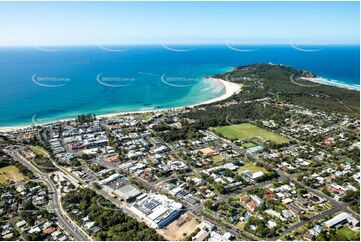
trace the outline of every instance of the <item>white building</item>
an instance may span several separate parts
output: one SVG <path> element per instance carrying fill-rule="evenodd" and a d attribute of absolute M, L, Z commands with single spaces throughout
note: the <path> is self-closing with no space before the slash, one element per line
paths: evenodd
<path fill-rule="evenodd" d="M 147 196 L 137 202 L 130 208 L 135 214 L 144 219 L 147 224 L 151 227 L 156 229 L 161 228 L 167 225 L 173 221 L 180 213 L 183 207 L 181 203 L 176 202 L 164 195 L 154 194 L 148 194 Z"/>
<path fill-rule="evenodd" d="M 353 227 L 357 226 L 359 223 L 359 221 L 351 215 L 345 212 L 342 212 L 331 219 L 325 222 L 326 227 L 331 228 L 338 228 L 342 226 L 347 223 Z"/>
<path fill-rule="evenodd" d="M 259 171 L 254 173 L 249 170 L 247 170 L 243 172 L 244 175 L 249 178 L 254 180 L 255 179 L 256 179 L 263 176 L 265 174 L 261 171 Z"/>

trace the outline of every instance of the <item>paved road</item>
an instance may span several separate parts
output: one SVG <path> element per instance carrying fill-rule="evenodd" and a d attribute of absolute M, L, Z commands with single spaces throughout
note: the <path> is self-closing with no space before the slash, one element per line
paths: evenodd
<path fill-rule="evenodd" d="M 309 187 L 295 179 L 295 174 L 290 175 L 278 170 L 279 179 L 292 181 L 298 185 L 302 187 L 309 192 L 326 200 L 330 202 L 334 206 L 330 209 L 322 212 L 318 214 L 307 220 L 302 221 L 288 228 L 284 231 L 279 236 L 271 238 L 270 240 L 277 240 L 288 233 L 295 230 L 309 222 L 310 222 L 324 218 L 324 217 L 335 213 L 341 211 L 353 214 L 353 215 L 359 219 L 361 217 L 357 213 L 348 208 L 348 203 L 341 202 L 334 199 L 326 195 L 320 191 Z M 245 154 L 245 151 L 228 140 L 224 139 L 225 138 L 220 137 L 213 133 L 208 131 L 204 131 L 202 132 L 207 133 L 217 137 L 233 147 L 236 150 L 244 154 Z M 264 162 L 256 155 L 246 155 L 251 158 L 257 162 L 264 164 Z"/>
<path fill-rule="evenodd" d="M 30 162 L 20 155 L 17 151 L 7 150 L 9 155 L 10 155 L 17 161 L 21 163 L 30 170 L 46 184 L 49 190 L 50 200 L 50 210 L 55 212 L 57 216 L 58 221 L 63 228 L 76 240 L 81 241 L 87 241 L 92 240 L 90 236 L 73 221 L 70 218 L 62 208 L 60 192 L 56 188 L 49 175 L 42 172 Z"/>
<path fill-rule="evenodd" d="M 320 191 L 309 187 L 300 182 L 299 182 L 295 179 L 293 179 L 293 183 L 294 182 L 300 186 L 301 186 L 309 192 L 314 194 L 324 199 L 329 201 L 332 205 L 340 210 L 348 213 L 352 213 L 353 215 L 359 219 L 359 214 L 358 214 L 354 211 L 348 208 L 348 203 L 338 201 L 328 196 Z M 286 174 L 285 174 L 286 176 L 288 175 Z"/>
<path fill-rule="evenodd" d="M 311 219 L 304 220 L 296 224 L 289 227 L 285 230 L 279 235 L 275 237 L 269 239 L 270 241 L 274 241 L 278 240 L 282 237 L 288 234 L 289 232 L 297 230 L 300 227 L 310 222 L 316 221 L 321 219 L 325 217 L 326 216 L 333 214 L 341 210 L 340 209 L 335 207 L 334 207 L 330 209 L 329 209 L 318 214 L 310 218 Z"/>
<path fill-rule="evenodd" d="M 320 191 L 315 189 L 313 189 L 300 182 L 295 179 L 295 174 L 290 175 L 285 173 L 281 171 L 277 171 L 277 172 L 280 177 L 280 179 L 293 181 L 293 182 L 307 190 L 307 191 L 316 195 L 324 199 L 329 201 L 332 205 L 346 212 L 351 213 L 355 216 L 359 218 L 359 215 L 353 211 L 348 208 L 348 204 L 343 202 L 338 201 L 326 195 Z M 231 142 L 212 133 L 208 131 L 203 132 L 208 133 L 217 137 L 233 147 L 234 149 L 244 153 L 243 149 L 235 145 Z M 264 164 L 264 163 L 258 156 L 254 155 L 253 154 L 252 158 L 257 162 Z"/>

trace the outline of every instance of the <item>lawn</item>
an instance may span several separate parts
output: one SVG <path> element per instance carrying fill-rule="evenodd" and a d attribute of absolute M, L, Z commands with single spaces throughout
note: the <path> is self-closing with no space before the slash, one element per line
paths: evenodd
<path fill-rule="evenodd" d="M 351 229 L 347 226 L 346 225 L 341 228 L 337 230 L 337 236 L 338 240 L 358 241 L 359 241 L 359 237 L 360 239 L 359 233 Z"/>
<path fill-rule="evenodd" d="M 220 126 L 212 128 L 216 133 L 221 134 L 225 137 L 229 139 L 238 139 L 243 140 L 256 137 L 258 136 L 271 141 L 277 144 L 282 144 L 287 143 L 290 141 L 288 139 L 274 133 L 258 127 L 252 124 L 248 123 L 242 123 L 244 124 L 232 125 L 224 126 Z"/>
<path fill-rule="evenodd" d="M 255 146 L 257 145 L 251 142 L 247 142 L 247 143 L 242 144 L 242 147 L 248 149 L 246 148 L 250 148 Z"/>
<path fill-rule="evenodd" d="M 153 115 L 153 113 L 151 112 L 147 113 L 144 113 L 143 118 L 143 119 L 147 120 L 151 118 Z"/>
<path fill-rule="evenodd" d="M 49 156 L 46 150 L 45 151 L 42 147 L 38 146 L 32 146 L 31 148 L 32 152 L 36 153 L 35 154 L 40 156 L 47 157 Z"/>
<path fill-rule="evenodd" d="M 217 163 L 223 161 L 223 157 L 221 155 L 217 155 L 212 157 L 213 162 Z"/>
<path fill-rule="evenodd" d="M 12 165 L 10 166 L 5 166 L 7 167 L 0 168 L 0 184 L 4 184 L 9 182 L 12 181 L 20 181 L 25 179 L 26 178 L 18 169 L 18 168 Z"/>
<path fill-rule="evenodd" d="M 258 166 L 253 163 L 249 162 L 246 163 L 237 170 L 238 174 L 240 174 L 245 171 L 248 170 L 249 170 L 253 173 L 260 171 L 266 174 L 270 173 L 265 168 L 261 167 Z"/>

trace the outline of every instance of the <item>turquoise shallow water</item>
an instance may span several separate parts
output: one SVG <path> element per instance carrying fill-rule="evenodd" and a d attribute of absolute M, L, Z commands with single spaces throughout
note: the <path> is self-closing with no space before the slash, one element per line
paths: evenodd
<path fill-rule="evenodd" d="M 121 47 L 111 47 L 107 49 L 96 47 L 52 47 L 52 49 L 40 48 L 0 48 L 0 108 L 1 112 L 0 121 L 0 127 L 30 124 L 35 121 L 39 123 L 53 121 L 59 119 L 72 118 L 81 113 L 89 113 L 104 114 L 108 113 L 169 108 L 199 103 L 214 98 L 223 94 L 225 90 L 220 90 L 214 83 L 204 80 L 204 77 L 223 72 L 234 66 L 256 63 L 280 63 L 312 71 L 319 75 L 332 81 L 359 87 L 359 46 L 328 46 L 321 51 L 315 52 L 306 52 L 297 50 L 288 46 L 265 46 L 256 51 L 250 52 L 240 52 L 221 45 L 215 46 L 197 46 L 190 48 L 186 47 L 191 51 L 175 51 L 157 46 L 133 46 L 125 51 L 115 51 Z M 178 48 L 185 50 L 185 47 L 173 47 Z"/>

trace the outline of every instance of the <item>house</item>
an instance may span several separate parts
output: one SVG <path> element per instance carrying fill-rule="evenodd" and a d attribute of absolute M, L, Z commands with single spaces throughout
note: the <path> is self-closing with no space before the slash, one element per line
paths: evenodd
<path fill-rule="evenodd" d="M 304 239 L 304 240 L 308 241 L 312 241 L 313 240 L 315 236 L 311 233 L 310 232 L 306 232 L 303 237 Z"/>
<path fill-rule="evenodd" d="M 270 201 L 274 199 L 274 193 L 273 192 L 268 190 L 268 191 L 265 192 L 264 197 L 265 200 Z"/>
<path fill-rule="evenodd" d="M 276 211 L 271 209 L 267 209 L 266 211 L 265 209 L 265 213 L 271 216 L 276 218 L 281 219 L 281 213 L 280 213 Z"/>
<path fill-rule="evenodd" d="M 36 233 L 41 232 L 41 229 L 37 226 L 33 227 L 27 232 L 31 234 L 33 233 Z"/>
<path fill-rule="evenodd" d="M 269 220 L 266 225 L 269 229 L 271 229 L 275 227 L 277 227 L 277 223 L 271 220 Z"/>
<path fill-rule="evenodd" d="M 104 161 L 107 162 L 111 163 L 114 162 L 118 161 L 118 156 L 116 155 L 112 156 L 103 158 Z"/>
<path fill-rule="evenodd" d="M 340 194 L 341 192 L 341 194 L 346 192 L 347 189 L 337 184 L 329 184 L 331 185 L 327 186 L 327 190 L 328 190 L 333 193 L 337 193 Z"/>
<path fill-rule="evenodd" d="M 95 234 L 101 230 L 100 227 L 96 226 L 94 226 L 90 228 L 89 231 L 93 234 Z"/>
<path fill-rule="evenodd" d="M 12 238 L 14 234 L 12 233 L 8 233 L 3 236 L 1 237 L 5 240 L 10 240 L 10 238 Z"/>
<path fill-rule="evenodd" d="M 214 231 L 211 231 L 210 234 L 210 239 L 209 237 L 208 241 L 218 241 L 216 242 L 225 241 L 231 241 L 232 236 L 231 234 L 227 232 L 223 235 L 220 234 Z"/>
<path fill-rule="evenodd" d="M 301 208 L 293 203 L 290 203 L 285 206 L 290 210 L 297 216 L 300 214 L 305 214 L 305 211 Z"/>
<path fill-rule="evenodd" d="M 198 226 L 198 227 L 200 230 L 196 235 L 192 237 L 192 241 L 202 241 L 206 240 L 209 236 L 210 232 L 215 228 L 215 225 L 207 221 L 202 221 Z"/>
<path fill-rule="evenodd" d="M 245 151 L 250 154 L 254 154 L 260 152 L 264 149 L 262 146 L 256 146 L 249 148 Z"/>
<path fill-rule="evenodd" d="M 95 222 L 93 221 L 89 221 L 91 222 L 86 222 L 84 225 L 85 228 L 89 230 L 90 229 L 94 226 Z"/>
<path fill-rule="evenodd" d="M 203 230 L 201 229 L 196 235 L 192 237 L 192 241 L 204 241 L 209 235 L 209 231 L 205 230 Z"/>
<path fill-rule="evenodd" d="M 24 220 L 20 221 L 16 223 L 16 227 L 20 228 L 26 225 L 28 223 Z"/>
<path fill-rule="evenodd" d="M 65 235 L 63 235 L 57 239 L 60 241 L 64 241 L 68 240 L 68 237 Z"/>
<path fill-rule="evenodd" d="M 22 184 L 21 184 L 17 186 L 16 189 L 17 192 L 20 193 L 26 190 L 25 186 Z"/>
<path fill-rule="evenodd" d="M 253 212 L 255 209 L 263 203 L 263 200 L 257 196 L 255 195 L 247 195 L 247 194 L 241 197 L 240 198 L 240 202 L 244 204 L 247 207 Z"/>
<path fill-rule="evenodd" d="M 213 149 L 209 147 L 205 148 L 202 148 L 204 149 L 199 150 L 204 156 L 208 157 L 213 156 L 218 154 L 218 152 Z"/>
<path fill-rule="evenodd" d="M 286 198 L 282 200 L 282 203 L 286 205 L 292 202 L 293 200 L 289 198 Z"/>
<path fill-rule="evenodd" d="M 54 233 L 53 232 L 57 229 L 55 227 L 49 227 L 42 232 L 47 235 Z"/>
<path fill-rule="evenodd" d="M 239 167 L 240 166 L 235 165 L 232 163 L 227 163 L 223 165 L 223 169 L 227 169 L 233 171 L 237 170 Z"/>
<path fill-rule="evenodd" d="M 284 217 L 286 219 L 290 219 L 295 216 L 293 214 L 290 210 L 282 210 L 281 215 L 282 213 L 282 217 Z"/>
<path fill-rule="evenodd" d="M 48 221 L 47 222 L 43 224 L 42 229 L 44 230 L 48 228 L 52 225 L 52 222 Z"/>

